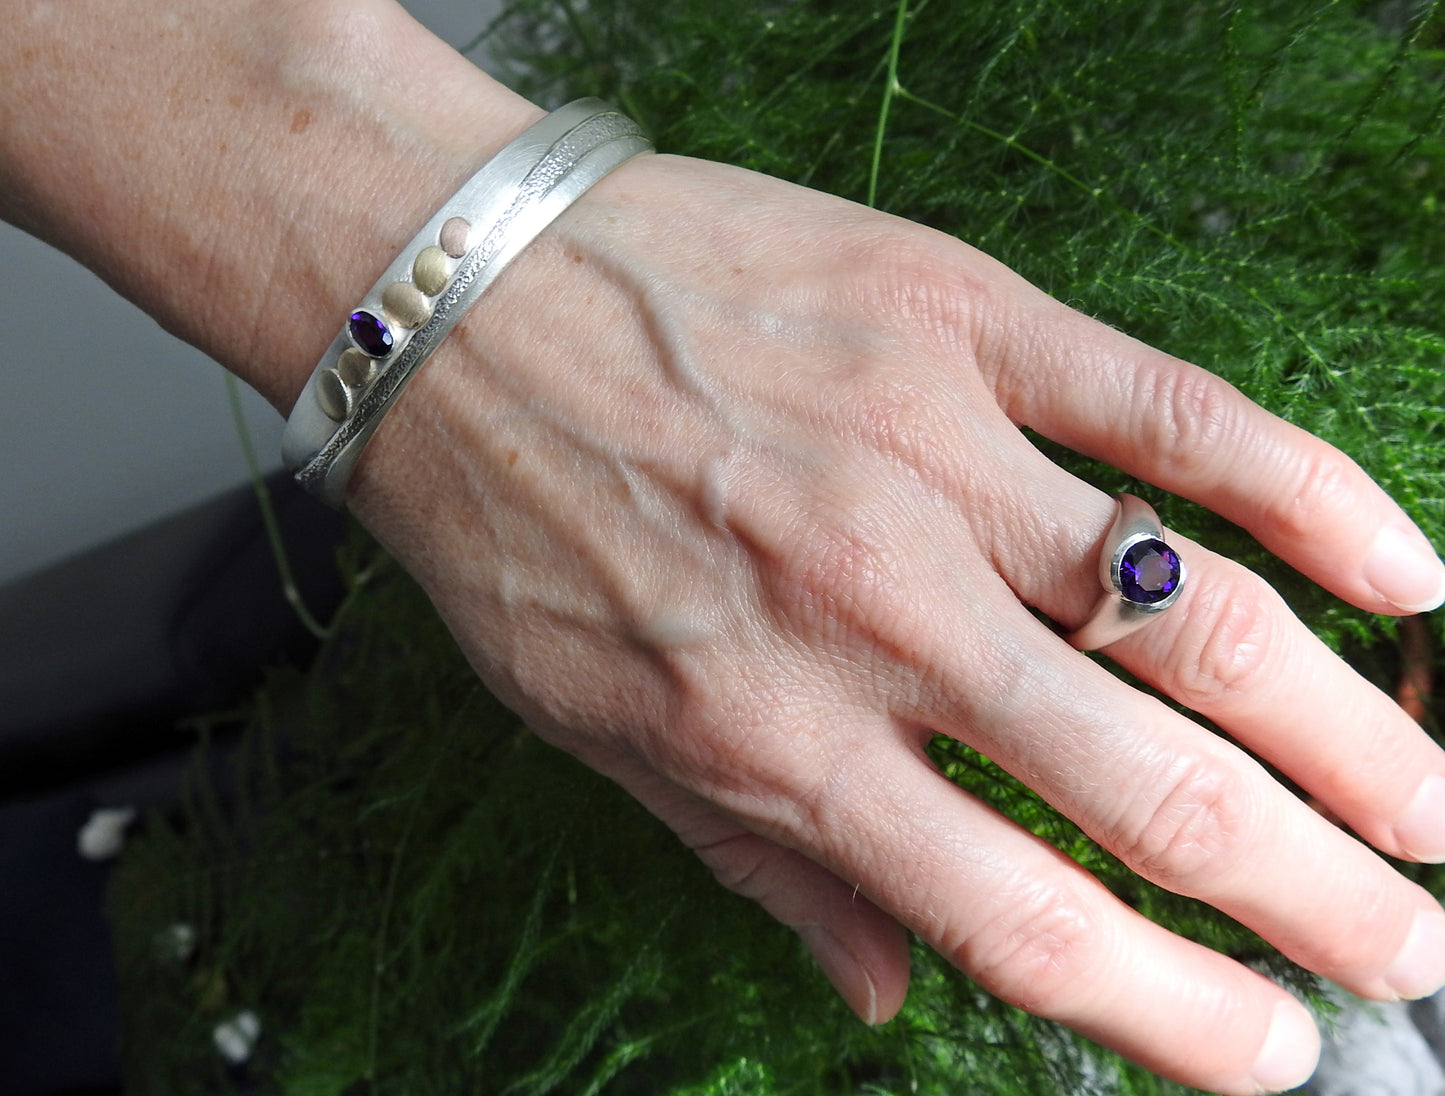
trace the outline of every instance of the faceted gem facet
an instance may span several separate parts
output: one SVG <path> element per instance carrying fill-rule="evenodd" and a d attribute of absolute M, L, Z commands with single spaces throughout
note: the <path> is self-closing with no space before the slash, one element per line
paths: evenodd
<path fill-rule="evenodd" d="M 356 346 L 372 358 L 384 358 L 391 350 L 394 344 L 393 335 L 383 320 L 369 312 L 357 311 L 350 316 L 348 325 L 350 337 Z"/>
<path fill-rule="evenodd" d="M 1120 591 L 1127 601 L 1144 605 L 1155 604 L 1168 598 L 1178 587 L 1182 574 L 1182 566 L 1179 556 L 1160 539 L 1150 538 L 1136 543 L 1127 549 L 1120 565 Z"/>

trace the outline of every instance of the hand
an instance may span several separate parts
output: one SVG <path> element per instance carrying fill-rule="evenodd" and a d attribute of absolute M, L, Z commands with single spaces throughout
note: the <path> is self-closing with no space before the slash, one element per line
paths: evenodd
<path fill-rule="evenodd" d="M 420 375 L 372 443 L 352 487 L 352 505 L 425 585 L 483 679 L 545 736 L 623 784 L 692 846 L 721 880 L 798 930 L 841 993 L 868 1023 L 891 1017 L 907 990 L 906 926 L 1000 997 L 1064 1022 L 1164 1075 L 1202 1087 L 1243 1094 L 1300 1083 L 1313 1066 L 1318 1040 L 1306 1011 L 1264 977 L 1138 917 L 1072 862 L 939 777 L 922 750 L 934 732 L 958 737 L 1021 778 L 1147 879 L 1207 901 L 1253 928 L 1298 962 L 1367 997 L 1420 996 L 1445 983 L 1445 920 L 1436 901 L 1277 784 L 1240 746 L 1269 760 L 1387 855 L 1445 859 L 1445 757 L 1410 721 L 1310 635 L 1263 582 L 1233 562 L 1174 537 L 1191 571 L 1181 602 L 1107 652 L 1132 672 L 1227 729 L 1237 748 L 1119 681 L 1025 611 L 1034 605 L 1067 630 L 1081 625 L 1098 596 L 1097 551 L 1114 503 L 1043 458 L 1018 430 L 1020 423 L 1245 525 L 1269 548 L 1342 597 L 1376 612 L 1420 610 L 1445 596 L 1445 569 L 1409 521 L 1345 456 L 1257 408 L 1220 380 L 1066 309 L 971 248 L 927 230 L 792 186 L 716 165 L 658 156 L 627 166 L 598 187 L 514 263 Z"/>
<path fill-rule="evenodd" d="M 957 241 L 819 195 L 722 167 L 659 157 L 631 164 L 599 186 L 514 262 L 388 414 L 353 482 L 353 506 L 427 586 L 483 677 L 548 737 L 619 780 L 689 842 L 724 881 L 797 928 L 847 1000 L 869 1022 L 890 1017 L 907 989 L 906 926 L 1002 997 L 1063 1021 L 1170 1077 L 1232 1093 L 1301 1081 L 1318 1045 L 1304 1010 L 1264 978 L 1138 918 L 1071 862 L 940 778 L 922 752 L 934 731 L 959 737 L 1017 774 L 1143 875 L 1230 912 L 1300 962 L 1366 996 L 1421 995 L 1445 981 L 1445 917 L 1431 898 L 1287 793 L 1243 752 L 1124 685 L 1025 611 L 1030 604 L 1071 630 L 1098 596 L 1094 557 L 1113 503 L 1040 457 L 1018 423 L 1215 509 L 1330 589 L 1366 608 L 1394 612 L 1439 602 L 1445 574 L 1403 515 L 1341 454 L 1256 409 L 1220 381 L 1075 314 Z M 388 0 L 79 0 L 67 5 L 8 4 L 14 51 L 0 73 L 0 215 L 52 240 L 287 408 L 355 295 L 479 161 L 536 114 L 417 27 Z M 1396 708 L 1325 651 L 1258 579 L 1198 546 L 1182 544 L 1192 576 L 1180 604 L 1106 652 L 1276 765 L 1385 854 L 1445 859 L 1445 758 Z"/>

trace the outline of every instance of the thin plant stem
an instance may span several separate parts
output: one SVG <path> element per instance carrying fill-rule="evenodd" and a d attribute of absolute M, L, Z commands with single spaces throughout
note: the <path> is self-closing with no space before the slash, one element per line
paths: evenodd
<path fill-rule="evenodd" d="M 882 157 L 882 150 L 893 100 L 902 89 L 898 78 L 899 59 L 908 13 L 908 0 L 899 0 L 889 48 L 884 89 L 880 104 L 871 158 L 866 203 L 870 208 L 876 208 L 879 177 Z"/>
<path fill-rule="evenodd" d="M 303 625 L 314 637 L 323 642 L 331 638 L 332 628 L 322 625 L 305 604 L 292 570 L 269 489 L 262 475 L 240 400 L 239 383 L 233 375 L 227 372 L 224 376 L 232 416 L 247 466 L 251 483 L 261 514 L 267 537 L 282 583 L 283 595 Z"/>

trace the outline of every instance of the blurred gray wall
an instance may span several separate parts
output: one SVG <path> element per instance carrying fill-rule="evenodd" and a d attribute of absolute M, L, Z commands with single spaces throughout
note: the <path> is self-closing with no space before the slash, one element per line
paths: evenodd
<path fill-rule="evenodd" d="M 6 302 L 6 338 L 0 342 L 0 584 L 246 481 L 247 474 L 219 366 L 171 337 L 73 261 L 8 226 L 0 225 L 0 300 Z M 495 17 L 502 0 L 402 0 L 437 35 L 458 46 L 469 41 Z M 244 402 L 247 425 L 267 468 L 277 468 L 281 421 L 265 402 L 247 389 Z"/>

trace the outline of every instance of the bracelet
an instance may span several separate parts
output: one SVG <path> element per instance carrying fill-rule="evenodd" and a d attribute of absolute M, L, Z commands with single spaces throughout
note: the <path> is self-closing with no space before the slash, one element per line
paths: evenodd
<path fill-rule="evenodd" d="M 590 187 L 625 162 L 653 148 L 637 124 L 600 100 L 583 98 L 549 114 L 503 148 L 440 209 L 390 265 L 352 313 L 306 383 L 287 422 L 282 443 L 283 460 L 301 486 L 333 506 L 341 507 L 348 481 L 364 447 L 400 391 L 507 263 Z"/>

